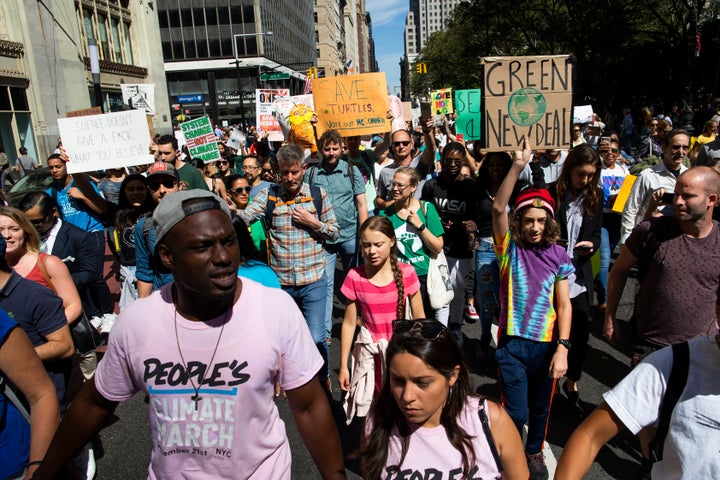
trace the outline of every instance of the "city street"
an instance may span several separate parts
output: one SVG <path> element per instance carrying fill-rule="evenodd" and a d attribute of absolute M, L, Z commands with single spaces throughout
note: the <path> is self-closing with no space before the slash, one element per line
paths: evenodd
<path fill-rule="evenodd" d="M 149 425 L 147 419 L 147 406 L 144 402 L 144 395 L 140 394 L 116 409 L 116 418 L 100 435 L 101 450 L 96 449 L 98 480 L 118 480 L 146 478 L 151 446 Z M 601 332 L 602 320 L 595 310 L 588 357 L 583 378 L 579 385 L 581 396 L 581 404 L 588 413 L 601 402 L 602 394 L 611 386 L 615 384 L 627 373 L 629 361 L 627 347 L 615 348 L 602 339 Z M 627 479 L 638 465 L 639 454 L 637 442 L 630 434 L 624 432 L 602 451 L 586 477 L 590 479 Z M 570 410 L 563 394 L 558 392 L 554 400 L 547 439 L 546 460 L 552 476 L 556 462 L 569 435 L 582 420 L 579 414 Z M 474 355 L 480 331 L 479 323 L 464 325 L 466 358 L 477 393 L 496 399 L 500 397 L 496 368 L 491 364 L 481 364 Z M 295 428 L 286 401 L 275 399 L 286 425 L 293 452 L 293 479 L 318 479 L 319 475 Z M 340 390 L 334 382 L 333 409 L 347 454 L 357 445 L 360 431 L 356 421 L 348 428 L 341 409 Z M 331 347 L 332 380 L 336 379 L 340 348 L 339 333 L 343 310 L 340 304 L 335 301 L 333 341 Z M 629 279 L 618 314 L 619 319 L 629 319 L 634 281 Z M 348 478 L 360 479 L 356 461 L 347 460 Z M 247 432 L 249 438 L 254 432 Z"/>

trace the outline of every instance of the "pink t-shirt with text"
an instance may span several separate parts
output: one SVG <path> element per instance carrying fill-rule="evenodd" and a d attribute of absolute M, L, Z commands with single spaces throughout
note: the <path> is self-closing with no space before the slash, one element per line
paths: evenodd
<path fill-rule="evenodd" d="M 141 390 L 149 395 L 149 413 L 153 445 L 148 475 L 150 479 L 197 479 L 218 478 L 251 479 L 290 479 L 291 457 L 284 424 L 273 401 L 275 378 L 287 390 L 301 387 L 314 378 L 323 363 L 303 317 L 291 297 L 281 290 L 268 288 L 250 280 L 242 279 L 243 290 L 221 335 L 221 327 L 226 315 L 206 322 L 192 322 L 177 314 L 177 339 L 174 320 L 176 313 L 171 297 L 171 284 L 128 306 L 119 316 L 110 336 L 108 349 L 95 374 L 95 383 L 102 396 L 112 401 L 124 401 Z M 203 378 L 197 410 L 191 397 L 196 393 L 187 377 L 185 365 L 195 385 Z M 207 368 L 219 337 L 220 342 L 211 367 Z M 185 362 L 179 357 L 179 343 Z"/>
<path fill-rule="evenodd" d="M 364 324 L 369 331 L 374 341 L 382 339 L 389 340 L 392 334 L 392 321 L 397 318 L 397 310 L 398 290 L 394 280 L 388 284 L 383 286 L 374 285 L 366 276 L 364 264 L 348 272 L 342 286 L 341 291 L 349 301 L 357 301 L 359 305 L 359 312 L 362 316 Z M 420 288 L 419 280 L 412 266 L 399 262 L 397 262 L 402 274 L 405 298 L 415 294 Z"/>

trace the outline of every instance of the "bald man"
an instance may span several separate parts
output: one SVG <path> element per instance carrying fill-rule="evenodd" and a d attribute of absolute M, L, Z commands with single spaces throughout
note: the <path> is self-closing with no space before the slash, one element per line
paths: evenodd
<path fill-rule="evenodd" d="M 611 342 L 617 339 L 615 314 L 629 271 L 639 261 L 638 278 L 641 283 L 635 301 L 635 348 L 632 362 L 633 366 L 648 354 L 665 346 L 682 342 L 708 333 L 717 319 L 716 307 L 720 288 L 720 227 L 712 218 L 713 208 L 717 202 L 720 189 L 720 174 L 708 167 L 701 166 L 690 169 L 679 176 L 675 186 L 673 205 L 675 216 L 660 216 L 642 222 L 633 229 L 609 275 L 607 306 L 605 317 L 605 335 Z M 659 201 L 662 191 L 654 193 L 654 201 Z"/>

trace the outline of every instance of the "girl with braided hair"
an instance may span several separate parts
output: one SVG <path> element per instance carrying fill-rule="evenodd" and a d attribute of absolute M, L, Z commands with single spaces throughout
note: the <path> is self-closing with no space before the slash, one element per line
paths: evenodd
<path fill-rule="evenodd" d="M 392 333 L 392 321 L 399 318 L 421 318 L 425 315 L 420 294 L 420 283 L 413 267 L 398 261 L 395 232 L 391 223 L 386 217 L 369 217 L 358 230 L 364 264 L 349 271 L 341 290 L 347 301 L 341 332 L 341 359 L 338 379 L 341 389 L 348 392 L 344 403 L 348 424 L 354 416 L 364 417 L 367 413 L 374 394 L 381 387 L 384 351 Z M 351 355 L 350 355 L 358 317 L 362 317 L 362 324 Z M 352 364 L 348 368 L 349 358 Z"/>

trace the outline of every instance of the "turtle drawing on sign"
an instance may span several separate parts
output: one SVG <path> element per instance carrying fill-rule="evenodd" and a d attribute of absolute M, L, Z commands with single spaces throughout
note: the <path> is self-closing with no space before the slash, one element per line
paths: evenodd
<path fill-rule="evenodd" d="M 535 124 L 542 119 L 546 111 L 547 106 L 545 96 L 538 90 L 534 88 L 522 88 L 515 91 L 510 97 L 508 103 L 508 112 L 509 116 L 514 123 L 521 126 L 530 126 Z"/>

